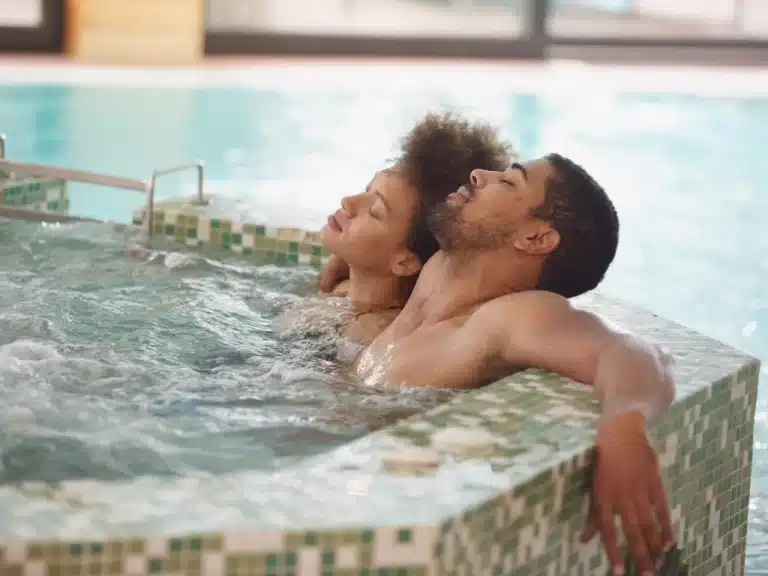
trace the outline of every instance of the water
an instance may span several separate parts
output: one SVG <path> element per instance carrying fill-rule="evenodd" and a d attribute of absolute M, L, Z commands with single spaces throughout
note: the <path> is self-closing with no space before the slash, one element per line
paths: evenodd
<path fill-rule="evenodd" d="M 337 206 L 340 196 L 360 189 L 392 153 L 395 140 L 429 108 L 449 106 L 492 120 L 518 141 L 524 158 L 555 150 L 573 156 L 597 176 L 614 198 L 623 223 L 618 257 L 601 291 L 635 303 L 768 361 L 768 236 L 763 231 L 768 199 L 764 191 L 768 168 L 762 156 L 768 147 L 768 102 L 762 99 L 712 98 L 680 94 L 625 94 L 608 90 L 585 90 L 512 93 L 493 77 L 457 80 L 455 87 L 410 88 L 374 71 L 357 82 L 279 89 L 33 85 L 0 86 L 0 128 L 8 134 L 10 157 L 144 176 L 156 167 L 192 159 L 204 159 L 212 189 L 278 204 L 300 225 Z M 168 360 L 155 384 L 174 383 L 153 398 L 174 397 L 159 413 L 139 420 L 163 428 L 163 418 L 175 418 L 192 428 L 202 425 L 184 409 L 218 415 L 218 408 L 193 405 L 197 394 L 214 399 L 236 391 L 256 368 L 226 365 L 269 339 L 252 309 L 255 300 L 235 291 L 223 301 L 222 290 L 213 290 L 198 314 L 218 319 L 216 332 L 187 311 L 188 337 L 168 342 L 132 321 L 140 311 L 114 316 L 109 330 L 135 331 L 160 352 L 145 364 L 155 370 Z M 115 258 L 116 247 L 98 268 L 88 268 L 92 284 L 112 282 L 116 267 L 124 266 L 122 274 L 143 274 L 137 286 L 167 278 L 163 297 L 144 294 L 144 305 L 166 303 L 168 298 L 191 298 L 216 277 L 241 287 L 257 279 L 208 264 L 186 270 L 140 267 Z M 757 408 L 749 541 L 751 568 L 768 568 L 768 399 L 763 381 Z M 142 197 L 132 193 L 73 188 L 72 212 L 126 222 Z M 31 303 L 27 321 L 28 339 L 46 342 L 64 356 L 89 358 L 104 341 L 94 335 L 107 328 L 93 320 L 93 347 L 63 352 L 35 333 L 59 318 L 58 310 L 88 308 L 89 300 L 81 294 L 67 306 L 51 303 L 47 318 Z M 197 390 L 203 379 L 183 363 L 201 350 L 215 353 L 202 362 L 219 383 L 215 391 Z M 124 376 L 114 395 L 124 386 L 136 396 L 120 406 L 152 406 L 151 394 Z M 178 194 L 179 187 L 191 190 L 193 176 L 165 181 L 160 196 Z M 302 386 L 282 381 L 271 389 L 278 401 Z M 250 447 L 249 461 L 261 459 L 260 447 L 233 434 L 234 445 Z M 122 432 L 105 418 L 99 425 L 115 435 Z M 253 409 L 229 407 L 220 412 L 253 413 Z M 104 370 L 116 357 L 96 358 Z M 201 325 L 205 340 L 194 343 Z M 62 281 L 71 275 L 60 270 Z"/>
<path fill-rule="evenodd" d="M 133 239 L 109 226 L 81 224 L 58 226 L 0 220 L 0 351 L 0 422 L 0 483 L 33 480 L 55 481 L 74 478 L 114 479 L 147 474 L 217 473 L 242 469 L 270 470 L 349 441 L 371 430 L 444 401 L 447 395 L 433 391 L 378 391 L 357 387 L 319 354 L 311 341 L 301 346 L 276 336 L 274 317 L 315 290 L 316 269 L 262 267 L 161 250 L 142 258 L 127 258 L 123 252 Z"/>

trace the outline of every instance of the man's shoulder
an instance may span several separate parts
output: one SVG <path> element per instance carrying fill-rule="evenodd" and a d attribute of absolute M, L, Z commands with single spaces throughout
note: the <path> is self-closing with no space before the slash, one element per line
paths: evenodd
<path fill-rule="evenodd" d="M 478 308 L 475 313 L 484 316 L 506 320 L 510 318 L 509 314 L 529 316 L 556 311 L 570 310 L 571 306 L 567 299 L 555 293 L 539 290 L 530 290 L 501 296 L 487 302 Z"/>

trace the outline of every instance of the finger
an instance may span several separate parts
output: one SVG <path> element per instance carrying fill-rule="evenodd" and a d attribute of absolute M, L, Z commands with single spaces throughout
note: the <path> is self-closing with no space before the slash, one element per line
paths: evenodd
<path fill-rule="evenodd" d="M 650 557 L 647 545 L 633 505 L 624 506 L 620 514 L 622 523 L 622 527 L 627 540 L 627 545 L 631 556 L 634 560 L 637 566 L 637 571 L 640 576 L 651 575 L 653 570 L 653 564 Z"/>
<path fill-rule="evenodd" d="M 324 269 L 320 272 L 319 279 L 319 289 L 323 292 L 330 292 L 333 286 L 332 281 L 330 275 L 326 269 Z"/>
<path fill-rule="evenodd" d="M 595 504 L 596 502 L 594 488 L 588 497 L 588 513 L 587 521 L 580 537 L 581 542 L 585 543 L 592 539 L 598 530 L 597 513 Z"/>
<path fill-rule="evenodd" d="M 585 543 L 591 540 L 595 535 L 598 531 L 598 524 L 596 518 L 595 512 L 590 512 L 587 524 L 581 534 L 581 542 Z"/>
<path fill-rule="evenodd" d="M 667 497 L 660 475 L 656 477 L 649 495 L 654 509 L 655 515 L 661 531 L 662 546 L 665 552 L 675 544 L 675 540 Z"/>
<path fill-rule="evenodd" d="M 652 506 L 649 501 L 644 498 L 635 499 L 634 510 L 643 538 L 646 544 L 651 563 L 654 567 L 660 558 L 663 550 L 661 533 L 656 524 L 654 518 Z"/>
<path fill-rule="evenodd" d="M 600 534 L 603 546 L 610 565 L 612 568 L 612 573 L 617 576 L 624 574 L 624 564 L 619 546 L 613 515 L 607 506 L 598 511 L 597 520 L 597 527 Z"/>

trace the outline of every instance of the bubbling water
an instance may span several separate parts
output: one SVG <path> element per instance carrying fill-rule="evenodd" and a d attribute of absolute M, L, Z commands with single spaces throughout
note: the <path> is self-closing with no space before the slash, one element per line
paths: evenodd
<path fill-rule="evenodd" d="M 432 390 L 385 390 L 363 387 L 349 377 L 331 352 L 340 345 L 334 327 L 348 313 L 342 301 L 332 301 L 325 315 L 300 316 L 290 332 L 280 335 L 274 325 L 279 314 L 292 306 L 312 310 L 308 298 L 316 294 L 316 270 L 302 267 L 257 266 L 235 258 L 214 258 L 167 249 L 139 250 L 132 234 L 94 224 L 46 225 L 0 220 L 0 346 L 0 482 L 53 481 L 76 478 L 113 479 L 152 474 L 215 474 L 244 469 L 272 470 L 328 449 L 444 401 L 448 394 Z"/>

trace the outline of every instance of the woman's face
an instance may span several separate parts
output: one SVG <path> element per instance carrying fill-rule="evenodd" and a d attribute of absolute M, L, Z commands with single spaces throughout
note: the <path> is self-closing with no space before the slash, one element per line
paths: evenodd
<path fill-rule="evenodd" d="M 343 198 L 340 209 L 330 216 L 322 231 L 323 242 L 330 251 L 345 260 L 353 270 L 381 276 L 411 276 L 419 272 L 420 266 L 419 258 L 407 248 L 407 240 L 413 218 L 416 211 L 418 198 L 417 192 L 409 183 L 404 174 L 394 167 L 377 173 L 363 193 Z"/>

